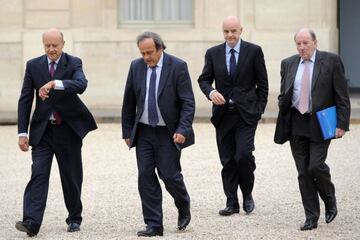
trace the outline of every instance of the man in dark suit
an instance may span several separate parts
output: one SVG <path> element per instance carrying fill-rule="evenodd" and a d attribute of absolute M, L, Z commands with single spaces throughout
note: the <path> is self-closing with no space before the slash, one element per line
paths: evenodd
<path fill-rule="evenodd" d="M 15 227 L 20 231 L 26 232 L 30 236 L 35 236 L 39 231 L 43 218 L 47 197 L 52 159 L 55 154 L 58 163 L 66 207 L 69 213 L 66 221 L 68 225 L 67 232 L 79 231 L 82 218 L 81 188 L 83 175 L 81 154 L 82 140 L 88 132 L 97 128 L 94 118 L 78 96 L 86 90 L 87 81 L 83 72 L 81 59 L 62 52 L 64 44 L 63 35 L 58 29 L 50 29 L 43 33 L 43 43 L 45 55 L 29 60 L 26 65 L 25 75 L 20 98 L 18 104 L 18 122 L 19 146 L 22 151 L 28 151 L 29 145 L 32 146 L 32 171 L 31 178 L 25 190 L 23 206 L 23 220 L 16 223 Z M 36 105 L 30 124 L 30 129 L 28 135 L 29 120 L 35 91 L 36 95 Z"/>
<path fill-rule="evenodd" d="M 239 204 L 237 192 L 239 185 L 241 190 L 243 198 L 243 209 L 248 214 L 254 210 L 255 204 L 252 196 L 252 192 L 254 184 L 255 158 L 252 153 L 255 149 L 254 144 L 254 138 L 257 125 L 266 106 L 268 93 L 268 81 L 263 52 L 259 46 L 245 41 L 240 38 L 242 31 L 242 27 L 237 17 L 233 16 L 229 16 L 223 22 L 223 34 L 226 42 L 209 49 L 206 53 L 205 58 L 205 64 L 202 73 L 199 77 L 198 82 L 202 91 L 205 95 L 213 104 L 213 108 L 211 120 L 216 129 L 216 139 L 221 163 L 223 167 L 222 172 L 223 187 L 227 200 L 225 209 L 220 210 L 219 214 L 223 216 L 228 216 L 239 212 Z M 215 80 L 215 89 L 212 85 Z"/>
<path fill-rule="evenodd" d="M 137 42 L 142 58 L 132 61 L 129 71 L 124 96 L 122 110 L 122 132 L 126 143 L 130 148 L 136 145 L 136 151 L 138 170 L 138 187 L 142 204 L 143 213 L 146 229 L 138 232 L 137 236 L 163 236 L 162 191 L 155 171 L 156 167 L 159 176 L 163 181 L 167 190 L 175 200 L 175 204 L 178 210 L 178 230 L 184 230 L 190 222 L 190 199 L 183 180 L 180 163 L 181 149 L 194 143 L 194 136 L 192 125 L 195 109 L 195 104 L 191 82 L 186 63 L 180 59 L 164 52 L 166 47 L 159 35 L 152 32 L 145 32 L 137 37 Z"/>
<path fill-rule="evenodd" d="M 337 114 L 336 138 L 340 138 L 349 130 L 350 104 L 347 83 L 344 73 L 344 68 L 340 57 L 332 53 L 317 50 L 317 43 L 316 36 L 313 30 L 305 28 L 298 31 L 294 37 L 298 54 L 285 59 L 281 62 L 281 88 L 279 98 L 279 114 L 274 139 L 276 143 L 282 144 L 289 140 L 298 173 L 298 180 L 306 219 L 300 230 L 310 230 L 316 228 L 320 213 L 319 194 L 325 205 L 325 220 L 327 224 L 333 221 L 337 214 L 337 209 L 334 185 L 331 181 L 330 169 L 325 162 L 330 140 L 324 140 L 316 116 L 316 112 L 332 106 L 336 106 Z"/>

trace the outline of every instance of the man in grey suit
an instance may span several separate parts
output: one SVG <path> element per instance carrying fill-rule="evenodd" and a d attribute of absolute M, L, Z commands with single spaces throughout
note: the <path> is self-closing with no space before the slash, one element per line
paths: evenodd
<path fill-rule="evenodd" d="M 130 148 L 136 145 L 136 151 L 138 170 L 138 185 L 146 229 L 138 232 L 137 236 L 163 236 L 162 191 L 155 171 L 156 167 L 159 176 L 163 181 L 167 190 L 175 200 L 175 204 L 178 210 L 178 230 L 184 230 L 190 222 L 190 198 L 186 189 L 181 172 L 180 157 L 182 149 L 194 143 L 194 133 L 192 127 L 195 109 L 195 102 L 191 82 L 186 63 L 180 59 L 164 52 L 166 47 L 159 35 L 152 32 L 145 32 L 137 37 L 137 44 L 142 57 L 131 62 L 125 89 L 122 110 L 122 132 L 126 143 Z"/>
<path fill-rule="evenodd" d="M 304 27 L 296 33 L 294 37 L 298 54 L 285 59 L 281 62 L 281 89 L 278 99 L 279 111 L 274 140 L 277 144 L 282 144 L 289 140 L 298 173 L 298 180 L 306 219 L 300 230 L 309 230 L 317 228 L 320 211 L 318 194 L 325 203 L 325 223 L 331 223 L 337 215 L 337 208 L 334 185 L 331 180 L 330 169 L 325 162 L 329 145 L 331 140 L 324 140 L 315 113 L 331 106 L 336 106 L 337 114 L 336 138 L 342 137 L 349 130 L 350 104 L 347 83 L 342 62 L 338 55 L 331 53 L 317 50 L 317 43 L 316 36 L 313 30 Z"/>

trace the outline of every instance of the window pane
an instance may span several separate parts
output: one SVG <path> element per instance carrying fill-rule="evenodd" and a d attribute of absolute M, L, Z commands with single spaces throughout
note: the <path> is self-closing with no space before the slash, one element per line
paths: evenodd
<path fill-rule="evenodd" d="M 192 20 L 193 12 L 193 0 L 161 0 L 161 20 L 172 21 L 190 21 Z"/>
<path fill-rule="evenodd" d="M 122 20 L 129 21 L 151 21 L 154 19 L 153 8 L 154 4 L 154 0 L 120 0 L 120 2 L 119 7 L 121 12 Z"/>
<path fill-rule="evenodd" d="M 142 22 L 161 23 L 161 21 L 170 22 L 191 22 L 193 19 L 193 0 L 118 0 L 118 7 L 120 15 L 120 22 L 124 21 L 125 22 Z"/>

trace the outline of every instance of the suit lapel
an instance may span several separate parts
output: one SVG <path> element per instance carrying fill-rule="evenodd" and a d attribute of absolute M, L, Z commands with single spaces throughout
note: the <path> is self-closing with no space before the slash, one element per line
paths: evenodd
<path fill-rule="evenodd" d="M 297 71 L 300 59 L 300 57 L 298 56 L 296 57 L 294 57 L 291 62 L 289 68 L 289 75 L 290 73 L 288 80 L 289 78 L 289 82 L 286 85 L 286 90 L 291 90 L 294 84 Z"/>
<path fill-rule="evenodd" d="M 226 43 L 224 43 L 220 49 L 219 47 L 219 51 L 217 55 L 220 57 L 218 58 L 220 62 L 219 61 L 219 66 L 222 66 L 224 74 L 224 76 L 230 77 L 228 71 L 226 61 Z"/>
<path fill-rule="evenodd" d="M 58 64 L 57 65 L 54 75 L 54 79 L 62 79 L 64 74 L 66 71 L 67 64 L 68 64 L 66 56 L 63 52 L 62 55 Z"/>
<path fill-rule="evenodd" d="M 169 74 L 172 62 L 168 55 L 164 52 L 163 59 L 163 63 L 160 77 L 159 81 L 158 92 L 157 96 L 159 97 L 161 94 L 163 90 L 165 85 L 168 78 L 168 74 Z"/>
<path fill-rule="evenodd" d="M 322 62 L 323 58 L 322 60 L 322 55 L 320 51 L 317 51 L 316 54 L 316 56 L 314 64 L 312 79 L 312 82 L 311 89 L 313 89 L 318 79 L 321 68 Z"/>
<path fill-rule="evenodd" d="M 236 70 L 235 79 L 238 80 L 239 74 L 242 73 L 244 68 L 241 66 L 245 66 L 244 65 L 247 58 L 248 52 L 248 46 L 247 42 L 242 40 L 241 42 L 239 55 Z"/>
<path fill-rule="evenodd" d="M 47 60 L 47 56 L 45 54 L 44 56 L 41 60 L 39 66 L 41 70 L 40 72 L 42 76 L 43 81 L 43 85 L 51 80 L 51 78 L 49 70 L 49 65 Z"/>
<path fill-rule="evenodd" d="M 146 87 L 147 71 L 147 66 L 143 60 L 141 63 L 141 65 L 138 71 L 139 71 L 139 73 L 140 79 L 139 77 L 140 84 L 139 82 L 141 91 L 140 92 L 140 96 L 141 102 L 145 102 L 146 91 Z"/>

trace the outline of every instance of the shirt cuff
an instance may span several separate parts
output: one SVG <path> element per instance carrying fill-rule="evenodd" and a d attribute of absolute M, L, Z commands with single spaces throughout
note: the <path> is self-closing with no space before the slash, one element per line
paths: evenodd
<path fill-rule="evenodd" d="M 55 85 L 54 89 L 57 90 L 64 90 L 64 86 L 62 81 L 60 80 L 53 80 L 55 81 Z"/>
<path fill-rule="evenodd" d="M 18 136 L 21 137 L 23 136 L 27 137 L 29 135 L 26 133 L 19 133 Z"/>
<path fill-rule="evenodd" d="M 211 99 L 211 95 L 215 92 L 217 92 L 217 90 L 215 89 L 211 91 L 209 95 L 209 99 Z"/>

